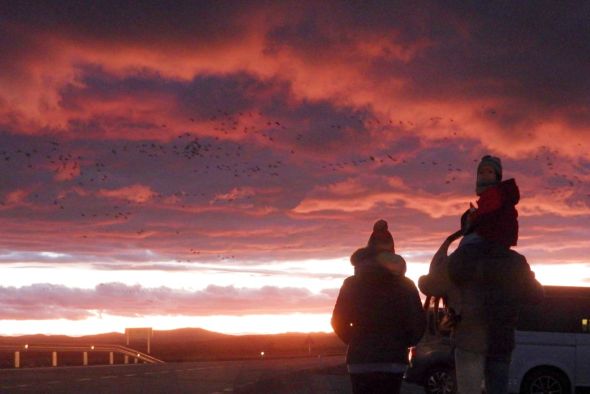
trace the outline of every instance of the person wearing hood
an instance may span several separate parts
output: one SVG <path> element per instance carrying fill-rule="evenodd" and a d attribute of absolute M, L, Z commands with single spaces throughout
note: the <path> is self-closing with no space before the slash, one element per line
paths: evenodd
<path fill-rule="evenodd" d="M 426 319 L 417 288 L 412 281 L 404 276 L 406 265 L 402 258 L 393 252 L 393 238 L 387 228 L 387 222 L 380 220 L 375 225 L 367 247 L 356 251 L 351 259 L 355 269 L 355 274 L 345 280 L 339 292 L 332 316 L 331 323 L 335 332 L 342 341 L 348 345 L 346 359 L 347 367 L 351 380 L 353 393 L 399 393 L 403 375 L 408 365 L 408 348 L 417 344 L 425 331 Z"/>
<path fill-rule="evenodd" d="M 368 241 L 367 246 L 356 250 L 352 255 L 350 260 L 355 270 L 355 274 L 363 265 L 369 265 L 376 260 L 389 261 L 397 267 L 400 275 L 405 275 L 408 266 L 402 256 L 395 254 L 395 244 L 392 236 L 388 228 L 388 223 L 382 219 L 375 222 L 372 233 Z"/>

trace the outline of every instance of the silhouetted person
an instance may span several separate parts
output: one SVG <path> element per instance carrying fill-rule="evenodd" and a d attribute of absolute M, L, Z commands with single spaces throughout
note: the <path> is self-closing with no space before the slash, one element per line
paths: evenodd
<path fill-rule="evenodd" d="M 419 279 L 420 289 L 427 295 L 444 296 L 452 311 L 454 327 L 452 331 L 455 349 L 455 364 L 458 390 L 459 394 L 481 393 L 481 385 L 484 380 L 487 394 L 503 394 L 508 392 L 508 377 L 511 355 L 515 345 L 514 334 L 521 305 L 539 302 L 543 295 L 542 287 L 536 280 L 524 256 L 510 249 L 516 243 L 518 236 L 517 214 L 515 206 L 519 198 L 518 188 L 512 179 L 501 183 L 502 171 L 500 159 L 485 155 L 478 167 L 476 192 L 480 196 L 477 209 L 468 210 L 461 218 L 462 233 L 453 233 L 443 244 L 433 259 L 428 275 Z M 446 257 L 448 247 L 460 234 L 464 236 L 456 251 Z"/>
<path fill-rule="evenodd" d="M 335 332 L 348 346 L 346 360 L 351 379 L 353 393 L 399 393 L 403 375 L 407 367 L 408 359 L 408 348 L 415 345 L 425 332 L 426 320 L 417 289 L 411 280 L 405 277 L 405 260 L 396 257 L 389 246 L 394 242 L 384 221 L 378 221 L 367 248 L 362 254 L 362 263 L 355 261 L 355 275 L 346 279 L 339 293 L 333 313 L 332 324 Z"/>
<path fill-rule="evenodd" d="M 534 304 L 540 302 L 543 296 L 542 286 L 537 282 L 524 256 L 514 251 L 502 248 L 488 249 L 485 254 L 473 259 L 453 260 L 453 256 L 447 256 L 447 250 L 450 244 L 459 237 L 457 232 L 447 238 L 433 258 L 430 267 L 429 274 L 421 277 L 418 282 L 420 290 L 427 295 L 445 298 L 451 317 L 446 321 L 451 325 L 453 342 L 455 349 L 455 363 L 458 391 L 461 394 L 481 393 L 482 380 L 485 382 L 486 393 L 506 393 L 508 389 L 508 375 L 511 355 L 515 345 L 514 336 L 519 310 L 523 304 Z"/>

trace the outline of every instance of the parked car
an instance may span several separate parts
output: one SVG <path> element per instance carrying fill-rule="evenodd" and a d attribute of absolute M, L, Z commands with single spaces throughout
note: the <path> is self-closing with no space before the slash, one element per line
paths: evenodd
<path fill-rule="evenodd" d="M 590 287 L 575 287 L 545 286 L 545 299 L 540 305 L 524 307 L 521 312 L 516 334 L 516 347 L 513 353 L 510 369 L 509 386 L 510 392 L 527 394 L 540 393 L 568 394 L 585 389 L 590 390 Z M 429 306 L 429 325 L 427 333 L 419 344 L 410 350 L 410 366 L 404 378 L 409 382 L 422 385 L 428 394 L 452 394 L 456 392 L 454 367 L 453 346 L 448 332 L 440 332 L 438 323 L 444 315 L 444 311 L 438 311 L 431 302 Z"/>

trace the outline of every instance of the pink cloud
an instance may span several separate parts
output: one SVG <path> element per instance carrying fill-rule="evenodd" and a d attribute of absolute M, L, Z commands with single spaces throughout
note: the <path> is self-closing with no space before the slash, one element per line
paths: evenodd
<path fill-rule="evenodd" d="M 329 311 L 335 301 L 337 289 L 324 290 L 319 293 L 313 293 L 306 289 L 287 287 L 283 288 L 266 286 L 258 289 L 214 286 L 210 285 L 202 290 L 193 291 L 174 289 L 165 287 L 153 288 L 145 288 L 139 285 L 131 286 L 119 283 L 106 283 L 98 285 L 92 289 L 71 288 L 61 285 L 39 283 L 18 288 L 12 287 L 0 287 L 0 319 L 28 320 L 61 319 L 79 320 L 100 313 L 122 316 L 174 315 L 201 316 L 220 314 L 232 315 L 241 314 L 258 314 L 273 313 L 279 310 L 283 313 L 305 312 L 316 313 Z"/>
<path fill-rule="evenodd" d="M 148 186 L 137 184 L 129 186 L 110 190 L 106 189 L 102 189 L 98 191 L 98 195 L 105 197 L 126 200 L 132 201 L 138 203 L 143 203 L 148 201 L 152 199 L 154 192 Z"/>
<path fill-rule="evenodd" d="M 522 190 L 520 247 L 538 262 L 584 259 L 590 205 L 589 120 L 585 61 L 580 61 L 588 42 L 571 37 L 571 31 L 585 32 L 586 27 L 565 14 L 533 26 L 516 13 L 514 20 L 495 20 L 486 12 L 433 5 L 423 8 L 407 5 L 391 8 L 325 2 L 304 4 L 214 6 L 180 9 L 170 6 L 162 15 L 141 9 L 143 24 L 129 23 L 127 9 L 105 21 L 103 13 L 72 6 L 69 12 L 32 12 L 22 5 L 2 27 L 0 70 L 0 177 L 3 250 L 24 254 L 48 250 L 65 253 L 82 262 L 95 261 L 155 263 L 159 260 L 203 260 L 234 255 L 237 267 L 245 261 L 344 257 L 366 242 L 374 220 L 384 217 L 392 224 L 398 248 L 424 257 L 435 250 L 443 238 L 458 227 L 460 213 L 474 200 L 474 173 L 477 160 L 487 152 L 503 156 L 506 177 L 515 176 Z M 68 154 L 80 159 L 63 164 Z"/>
<path fill-rule="evenodd" d="M 22 203 L 26 199 L 29 194 L 29 192 L 25 190 L 14 190 L 16 191 L 9 192 L 5 197 L 5 203 L 12 205 L 16 205 Z"/>
<path fill-rule="evenodd" d="M 223 15 L 224 34 L 212 29 L 207 36 L 210 45 L 196 45 L 194 38 L 203 31 L 182 30 L 153 37 L 153 28 L 138 29 L 114 44 L 106 26 L 99 26 L 104 35 L 98 37 L 71 20 L 66 23 L 45 22 L 34 29 L 25 29 L 26 23 L 15 20 L 6 28 L 18 41 L 29 43 L 30 50 L 13 53 L 24 67 L 11 70 L 11 76 L 28 75 L 26 86 L 19 86 L 19 101 L 10 95 L 4 102 L 16 102 L 12 112 L 31 119 L 19 125 L 21 129 L 65 128 L 69 119 L 90 120 L 103 113 L 105 122 L 101 133 L 114 139 L 111 129 L 134 131 L 117 125 L 119 119 L 146 120 L 156 126 L 163 117 L 168 127 L 185 128 L 192 125 L 188 118 L 179 119 L 174 98 L 167 92 L 148 91 L 81 98 L 76 107 L 60 108 L 59 89 L 65 85 L 83 87 L 84 83 L 78 79 L 76 68 L 81 63 L 99 65 L 112 74 L 120 77 L 147 74 L 185 82 L 205 73 L 227 74 L 242 71 L 261 76 L 262 80 L 277 78 L 290 83 L 294 102 L 302 100 L 328 100 L 337 106 L 370 107 L 379 118 L 403 120 L 406 129 L 427 139 L 437 139 L 445 135 L 477 139 L 488 148 L 514 157 L 566 136 L 562 149 L 572 155 L 581 153 L 577 143 L 581 138 L 588 143 L 588 135 L 579 127 L 572 128 L 567 119 L 570 115 L 583 116 L 583 110 L 558 108 L 545 112 L 542 102 L 528 106 L 526 101 L 536 97 L 522 97 L 524 86 L 519 86 L 519 68 L 511 70 L 515 75 L 486 75 L 481 64 L 464 52 L 467 65 L 454 68 L 443 55 L 447 44 L 411 19 L 399 20 L 392 14 L 384 21 L 380 11 L 368 7 L 360 14 L 382 22 L 359 26 L 354 7 L 343 7 L 341 18 L 331 18 L 331 5 L 315 12 L 326 17 L 321 24 L 309 17 L 307 6 L 297 10 L 287 5 L 268 8 L 248 7 L 249 16 Z M 447 32 L 452 39 L 465 44 L 466 50 L 476 50 L 468 43 L 491 32 L 469 20 L 463 19 L 460 10 L 439 10 L 445 14 L 445 21 L 431 20 L 432 24 Z M 432 81 L 432 76 L 422 63 L 430 57 L 443 63 L 439 66 L 440 92 Z M 317 37 L 309 41 L 300 37 L 304 25 Z M 408 9 L 399 12 L 424 14 L 425 19 L 431 19 L 429 12 Z M 149 136 L 156 138 L 164 132 L 154 127 Z M 415 91 L 423 93 L 425 100 L 412 93 L 412 84 L 419 85 Z M 445 120 L 434 127 L 431 120 L 434 116 Z M 491 50 L 490 54 L 502 60 L 503 53 Z M 471 66 L 469 75 L 461 74 L 462 68 Z M 470 89 L 477 89 L 481 97 L 474 97 Z M 155 18 L 149 20 L 157 26 L 161 23 Z M 413 69 L 416 75 L 409 75 L 408 69 Z M 271 89 L 263 94 L 273 96 Z M 548 49 L 557 50 L 549 42 Z M 233 40 L 240 36 L 240 45 Z M 201 11 L 189 10 L 188 15 Z M 166 42 L 171 35 L 175 41 Z M 353 25 L 355 34 L 349 34 Z M 52 56 L 40 56 L 46 52 Z"/>
<path fill-rule="evenodd" d="M 334 184 L 318 187 L 311 192 L 306 199 L 302 200 L 292 211 L 296 214 L 307 214 L 322 211 L 341 211 L 351 213 L 362 211 L 369 211 L 382 204 L 400 204 L 408 209 L 426 214 L 435 219 L 447 216 L 459 216 L 464 212 L 469 201 L 469 197 L 450 192 L 433 198 L 432 194 L 418 190 L 412 190 L 398 178 L 390 178 L 371 176 L 366 176 L 362 178 L 358 177 Z"/>

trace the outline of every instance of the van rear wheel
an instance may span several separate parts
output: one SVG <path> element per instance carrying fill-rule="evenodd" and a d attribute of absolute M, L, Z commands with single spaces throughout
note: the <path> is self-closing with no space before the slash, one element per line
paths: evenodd
<path fill-rule="evenodd" d="M 523 381 L 521 388 L 521 394 L 570 394 L 570 386 L 569 379 L 560 371 L 548 368 L 542 368 L 529 372 Z"/>
<path fill-rule="evenodd" d="M 424 389 L 427 394 L 456 394 L 456 383 L 453 369 L 445 366 L 437 366 L 430 369 L 425 377 Z"/>

